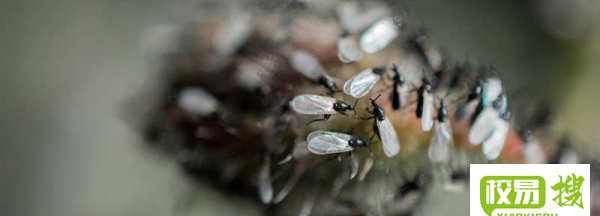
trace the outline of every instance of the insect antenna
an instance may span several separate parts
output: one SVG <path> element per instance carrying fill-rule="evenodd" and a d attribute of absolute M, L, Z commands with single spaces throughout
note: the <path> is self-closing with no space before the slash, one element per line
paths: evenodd
<path fill-rule="evenodd" d="M 378 96 L 374 98 L 370 98 L 371 102 L 375 102 L 381 95 L 380 93 Z"/>

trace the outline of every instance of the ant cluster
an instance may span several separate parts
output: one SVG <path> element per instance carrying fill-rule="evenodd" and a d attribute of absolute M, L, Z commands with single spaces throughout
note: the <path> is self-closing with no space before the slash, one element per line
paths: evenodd
<path fill-rule="evenodd" d="M 289 206 L 305 213 L 315 211 L 330 215 L 367 214 L 409 214 L 417 210 L 431 176 L 431 166 L 444 167 L 450 179 L 464 180 L 469 160 L 481 162 L 502 158 L 505 143 L 517 142 L 509 122 L 508 94 L 495 70 L 490 67 L 473 68 L 469 63 L 452 63 L 423 31 L 413 29 L 403 17 L 393 16 L 385 5 L 349 1 L 341 3 L 334 9 L 336 17 L 331 19 L 330 12 L 318 14 L 301 10 L 292 21 L 284 15 L 248 16 L 243 19 L 218 19 L 195 23 L 183 28 L 179 35 L 180 47 L 165 55 L 167 72 L 163 79 L 167 84 L 157 110 L 145 124 L 145 133 L 150 142 L 173 155 L 187 174 L 195 179 L 211 181 L 227 190 L 257 197 L 275 213 L 289 212 Z M 458 152 L 469 152 L 469 158 L 453 158 Z M 471 152 L 481 144 L 483 154 Z M 365 194 L 377 203 L 363 202 Z"/>

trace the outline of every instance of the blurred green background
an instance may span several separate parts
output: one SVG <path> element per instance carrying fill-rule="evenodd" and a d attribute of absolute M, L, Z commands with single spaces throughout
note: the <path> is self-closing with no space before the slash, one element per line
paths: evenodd
<path fill-rule="evenodd" d="M 26 1 L 2 1 L 0 9 L 1 42 L 0 129 L 0 215 L 253 215 L 260 214 L 254 203 L 230 197 L 207 186 L 197 187 L 181 176 L 175 164 L 145 149 L 140 138 L 121 116 L 123 106 L 135 93 L 156 83 L 156 60 L 145 55 L 141 40 L 148 29 L 160 24 L 179 24 L 202 9 L 190 1 L 127 0 L 113 1 Z M 458 1 L 408 0 L 392 3 L 407 10 L 411 17 L 429 29 L 435 42 L 443 46 L 456 60 L 467 59 L 497 66 L 517 102 L 543 98 L 550 99 L 558 111 L 557 131 L 570 131 L 577 141 L 577 149 L 589 158 L 596 158 L 600 151 L 600 105 L 599 86 L 600 22 L 597 2 L 580 0 L 568 1 L 487 1 L 465 0 Z M 467 194 L 441 194 L 428 202 L 436 204 L 423 215 L 467 215 Z"/>

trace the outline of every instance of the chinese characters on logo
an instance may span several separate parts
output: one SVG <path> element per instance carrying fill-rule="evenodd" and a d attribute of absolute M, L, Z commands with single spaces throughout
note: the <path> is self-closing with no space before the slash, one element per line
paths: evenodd
<path fill-rule="evenodd" d="M 480 193 L 481 197 L 481 203 L 486 213 L 490 214 L 494 209 L 503 208 L 540 208 L 544 206 L 545 202 L 545 182 L 543 178 L 539 176 L 486 176 L 481 179 L 480 185 L 482 193 Z"/>
<path fill-rule="evenodd" d="M 582 187 L 584 180 L 584 176 L 579 176 L 572 174 L 564 177 L 559 175 L 560 181 L 552 186 L 552 190 L 556 191 L 556 195 L 553 199 L 555 203 L 561 207 L 568 206 L 577 206 L 583 209 L 582 191 Z"/>

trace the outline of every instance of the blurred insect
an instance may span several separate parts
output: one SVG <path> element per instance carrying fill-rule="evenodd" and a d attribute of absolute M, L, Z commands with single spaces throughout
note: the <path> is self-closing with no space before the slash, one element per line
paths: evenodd
<path fill-rule="evenodd" d="M 385 71 L 385 68 L 381 67 L 377 67 L 375 68 L 369 68 L 362 71 L 350 79 L 346 81 L 343 87 L 344 93 L 351 96 L 355 98 L 360 98 L 368 94 L 369 92 L 375 85 L 378 82 Z"/>
<path fill-rule="evenodd" d="M 392 157 L 398 154 L 400 149 L 400 145 L 395 129 L 389 120 L 385 117 L 384 110 L 379 105 L 374 102 L 382 95 L 380 95 L 373 99 L 370 99 L 374 110 L 367 111 L 373 115 L 367 119 L 375 119 L 373 126 L 373 130 L 378 137 L 382 143 L 382 147 L 386 156 L 388 157 Z"/>
<path fill-rule="evenodd" d="M 575 164 L 579 163 L 579 157 L 576 151 L 575 151 L 573 142 L 572 138 L 567 135 L 563 135 L 563 136 L 559 141 L 559 145 L 557 150 L 550 163 L 571 164 Z"/>
<path fill-rule="evenodd" d="M 430 82 L 424 79 L 422 85 L 419 89 L 416 112 L 416 116 L 421 119 L 421 126 L 423 131 L 429 131 L 433 126 L 434 119 L 433 115 L 434 109 L 434 99 Z"/>
<path fill-rule="evenodd" d="M 396 38 L 399 34 L 399 26 L 392 17 L 387 17 L 378 21 L 369 27 L 361 36 L 360 41 L 360 45 L 363 51 L 370 53 L 374 53 L 379 51 L 383 49 Z"/>
<path fill-rule="evenodd" d="M 497 120 L 501 114 L 499 110 L 502 108 L 501 101 L 502 99 L 495 101 L 494 106 L 489 106 L 483 107 L 482 111 L 474 116 L 474 121 L 471 126 L 469 133 L 469 143 L 477 145 L 485 141 L 489 137 L 490 137 L 495 128 Z"/>
<path fill-rule="evenodd" d="M 547 162 L 546 157 L 546 155 L 542 146 L 539 140 L 534 136 L 530 130 L 524 130 L 522 137 L 523 142 L 524 140 L 523 147 L 523 155 L 526 162 L 532 164 L 542 164 Z"/>
<path fill-rule="evenodd" d="M 370 144 L 368 142 L 356 136 L 351 135 L 347 134 L 334 132 L 324 131 L 314 131 L 307 136 L 308 148 L 309 151 L 315 154 L 322 155 L 339 153 L 353 151 L 355 148 L 366 147 Z"/>
<path fill-rule="evenodd" d="M 270 157 L 267 156 L 265 160 L 264 160 L 260 170 L 258 174 L 258 191 L 262 202 L 266 204 L 271 202 L 273 198 L 273 189 L 271 180 L 270 167 L 271 166 L 270 161 Z"/>
<path fill-rule="evenodd" d="M 414 34 L 409 42 L 415 50 L 433 71 L 441 71 L 443 64 L 443 58 L 441 52 L 428 40 L 428 36 L 422 31 Z"/>
<path fill-rule="evenodd" d="M 386 16 L 390 13 L 389 9 L 383 5 L 371 4 L 367 4 L 372 2 L 364 2 L 346 1 L 340 3 L 336 9 L 336 12 L 338 20 L 343 29 L 351 33 L 356 33 L 362 31 L 370 25 L 379 19 Z"/>
<path fill-rule="evenodd" d="M 484 154 L 488 160 L 494 160 L 499 157 L 500 153 L 501 153 L 505 143 L 508 131 L 510 126 L 508 121 L 510 117 L 510 112 L 505 112 L 500 115 L 500 117 L 495 119 L 494 125 L 494 129 L 490 137 L 486 139 L 483 143 L 482 150 Z"/>
<path fill-rule="evenodd" d="M 392 94 L 390 95 L 390 99 L 392 102 L 392 107 L 395 111 L 396 110 L 400 109 L 403 105 L 405 105 L 408 100 L 407 97 L 410 90 L 407 85 L 406 82 L 405 78 L 399 71 L 398 67 L 394 64 L 393 65 L 392 70 L 394 74 L 392 78 L 393 82 Z"/>
<path fill-rule="evenodd" d="M 372 156 L 365 158 L 363 163 L 362 168 L 359 174 L 358 175 L 358 179 L 359 181 L 363 181 L 371 170 L 374 164 L 374 160 Z"/>
<path fill-rule="evenodd" d="M 219 106 L 219 101 L 212 95 L 202 88 L 198 87 L 186 87 L 181 90 L 177 99 L 177 104 L 179 108 L 188 113 L 197 116 L 205 116 L 214 113 L 218 110 Z"/>
<path fill-rule="evenodd" d="M 503 93 L 503 89 L 502 84 L 500 79 L 496 78 L 489 78 L 484 81 L 482 85 L 481 96 L 481 102 L 482 106 L 489 106 Z"/>
<path fill-rule="evenodd" d="M 352 179 L 356 177 L 358 173 L 359 169 L 359 164 L 360 162 L 358 156 L 355 154 L 351 154 L 350 157 L 350 179 Z"/>
<path fill-rule="evenodd" d="M 346 116 L 348 111 L 355 111 L 355 107 L 358 102 L 358 100 L 355 101 L 354 105 L 351 105 L 345 102 L 332 97 L 322 96 L 318 95 L 304 94 L 294 97 L 290 102 L 290 106 L 295 112 L 303 114 L 316 115 L 324 115 L 323 119 L 312 120 L 314 121 L 326 120 L 331 117 L 331 115 L 339 113 Z"/>
<path fill-rule="evenodd" d="M 449 160 L 450 154 L 450 147 L 452 144 L 452 131 L 450 125 L 448 121 L 448 115 L 447 106 L 444 99 L 440 99 L 440 106 L 438 112 L 437 121 L 435 124 L 434 133 L 428 151 L 428 155 L 431 160 L 435 162 L 445 162 Z"/>
<path fill-rule="evenodd" d="M 487 106 L 479 113 L 470 129 L 468 138 L 470 143 L 476 145 L 483 143 L 482 150 L 487 159 L 492 160 L 496 159 L 499 156 L 504 145 L 509 128 L 510 113 L 507 107 L 507 100 L 505 94 L 500 94 L 492 104 L 491 106 Z"/>
<path fill-rule="evenodd" d="M 497 103 L 496 111 L 501 114 L 507 111 L 507 106 L 508 104 L 506 96 L 503 92 L 501 81 L 497 78 L 489 78 L 487 79 L 478 81 L 471 94 L 469 94 L 469 97 L 473 102 L 470 103 L 477 103 L 476 107 L 473 112 L 471 116 L 471 125 L 473 125 L 476 120 L 482 112 L 486 107 L 490 107 L 494 105 L 493 103 Z M 475 102 L 475 98 L 479 99 Z M 504 97 L 500 98 L 502 94 Z M 498 100 L 499 98 L 502 100 Z"/>
<path fill-rule="evenodd" d="M 339 60 L 344 63 L 349 63 L 360 60 L 363 56 L 363 54 L 354 38 L 350 35 L 346 33 L 340 37 L 340 38 L 337 43 L 338 55 Z"/>
<path fill-rule="evenodd" d="M 475 115 L 475 113 L 477 113 L 476 109 L 478 108 L 479 104 L 479 99 L 481 95 L 482 91 L 482 87 L 484 81 L 478 80 L 474 86 L 470 89 L 466 99 L 463 103 L 461 103 L 455 113 L 455 117 L 457 120 L 461 120 L 466 118 L 468 116 Z M 470 122 L 473 123 L 474 119 L 473 117 Z"/>
<path fill-rule="evenodd" d="M 307 166 L 300 164 L 298 164 L 294 166 L 294 170 L 291 177 L 289 178 L 283 187 L 277 194 L 273 199 L 273 203 L 275 204 L 279 203 L 285 199 L 289 194 L 301 178 L 304 173 L 306 172 L 307 168 Z"/>
<path fill-rule="evenodd" d="M 334 80 L 330 76 L 325 73 L 325 69 L 321 65 L 316 57 L 308 52 L 303 50 L 297 50 L 292 52 L 290 56 L 290 64 L 294 69 L 302 74 L 307 78 L 319 84 L 320 84 L 328 90 L 331 95 L 338 91 L 337 85 Z"/>

